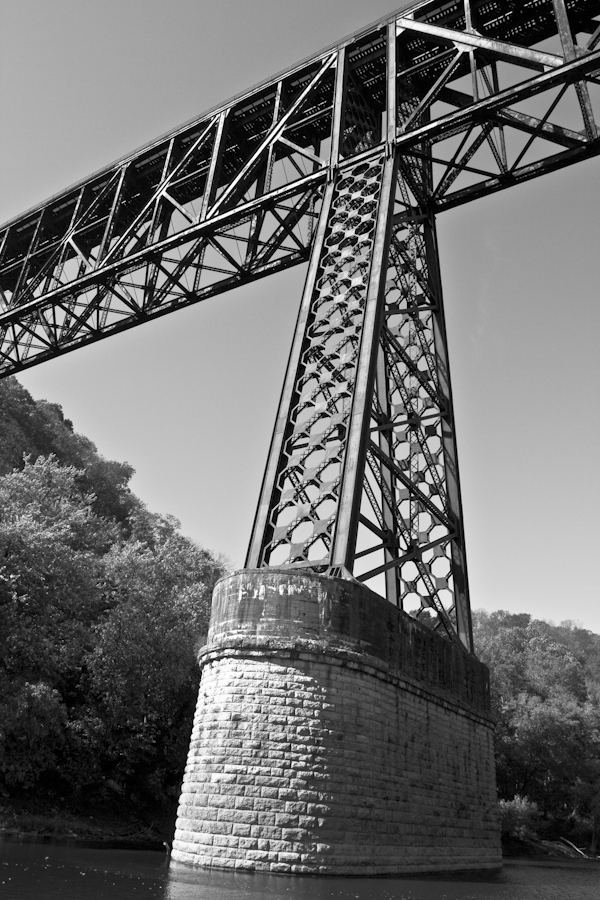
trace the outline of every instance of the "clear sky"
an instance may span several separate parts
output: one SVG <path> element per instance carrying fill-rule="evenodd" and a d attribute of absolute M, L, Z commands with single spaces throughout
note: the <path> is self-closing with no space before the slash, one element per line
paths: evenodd
<path fill-rule="evenodd" d="M 600 390 L 598 277 L 600 160 L 593 160 L 439 216 L 439 230 L 452 369 L 472 602 L 474 608 L 522 610 L 556 621 L 571 619 L 600 632 L 599 588 L 600 426 L 597 400 Z M 394 0 L 251 0 L 3 0 L 0 39 L 0 84 L 3 110 L 0 149 L 0 221 L 9 218 L 141 144 L 369 22 L 395 10 Z M 159 320 L 30 370 L 19 379 L 36 396 L 59 402 L 77 429 L 93 439 L 104 456 L 130 462 L 137 470 L 132 487 L 152 509 L 177 515 L 185 533 L 239 565 L 243 562 L 302 283 L 302 269 L 295 269 Z"/>

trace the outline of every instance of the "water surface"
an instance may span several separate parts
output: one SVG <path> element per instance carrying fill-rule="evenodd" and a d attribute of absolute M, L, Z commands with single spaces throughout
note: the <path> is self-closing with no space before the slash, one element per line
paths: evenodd
<path fill-rule="evenodd" d="M 279 900 L 429 900 L 598 900 L 600 896 L 600 863 L 560 861 L 545 864 L 509 861 L 497 876 L 465 877 L 348 878 L 264 875 L 213 871 L 192 871 L 178 867 L 170 872 L 165 855 L 155 852 L 87 849 L 75 846 L 27 843 L 0 843 L 0 900 L 143 900 Z"/>

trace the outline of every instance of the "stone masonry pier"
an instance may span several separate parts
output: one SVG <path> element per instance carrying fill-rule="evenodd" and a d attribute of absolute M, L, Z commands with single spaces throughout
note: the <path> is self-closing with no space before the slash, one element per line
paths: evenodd
<path fill-rule="evenodd" d="M 387 874 L 497 868 L 500 864 L 492 733 L 489 711 L 487 670 L 475 657 L 429 630 L 356 582 L 287 570 L 244 570 L 221 580 L 215 588 L 209 640 L 199 654 L 202 676 L 171 859 L 189 865 L 293 873 L 352 874 Z"/>

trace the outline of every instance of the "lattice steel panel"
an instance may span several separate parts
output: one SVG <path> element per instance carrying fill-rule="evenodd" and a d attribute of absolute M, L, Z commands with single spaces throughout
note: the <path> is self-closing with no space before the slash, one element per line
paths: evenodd
<path fill-rule="evenodd" d="M 398 178 L 396 223 L 390 242 L 376 384 L 374 394 L 361 515 L 362 535 L 359 539 L 354 570 L 355 578 L 377 587 L 377 579 L 385 578 L 386 595 L 418 618 L 425 610 L 428 617 L 449 632 L 469 633 L 469 616 L 463 538 L 457 488 L 458 479 L 441 293 L 433 219 L 412 209 L 412 196 L 405 179 L 408 170 L 413 184 L 420 172 L 403 169 Z"/>
<path fill-rule="evenodd" d="M 329 565 L 349 423 L 354 395 L 360 337 L 362 332 L 381 188 L 383 161 L 381 156 L 345 170 L 336 179 L 321 247 L 317 274 L 311 297 L 294 389 L 276 472 L 259 559 L 251 561 L 258 565 L 281 565 L 309 563 L 315 566 Z"/>

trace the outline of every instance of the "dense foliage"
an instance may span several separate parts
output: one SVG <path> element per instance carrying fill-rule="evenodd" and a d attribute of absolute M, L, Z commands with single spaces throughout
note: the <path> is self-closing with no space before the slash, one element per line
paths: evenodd
<path fill-rule="evenodd" d="M 497 720 L 496 741 L 497 780 L 506 830 L 513 833 L 528 832 L 551 838 L 561 836 L 589 844 L 593 850 L 597 850 L 600 825 L 600 636 L 567 622 L 557 625 L 533 619 L 527 614 L 511 614 L 501 611 L 489 614 L 478 610 L 474 615 L 474 633 L 476 652 L 490 668 L 493 710 Z"/>
<path fill-rule="evenodd" d="M 58 406 L 34 401 L 15 380 L 0 382 L 0 426 L 3 435 L 0 453 L 0 798 L 77 808 L 147 811 L 153 818 L 169 811 L 175 801 L 185 759 L 198 680 L 195 650 L 206 632 L 212 586 L 223 570 L 220 562 L 180 534 L 176 520 L 150 513 L 128 488 L 132 467 L 102 459 L 89 440 L 76 434 Z"/>

